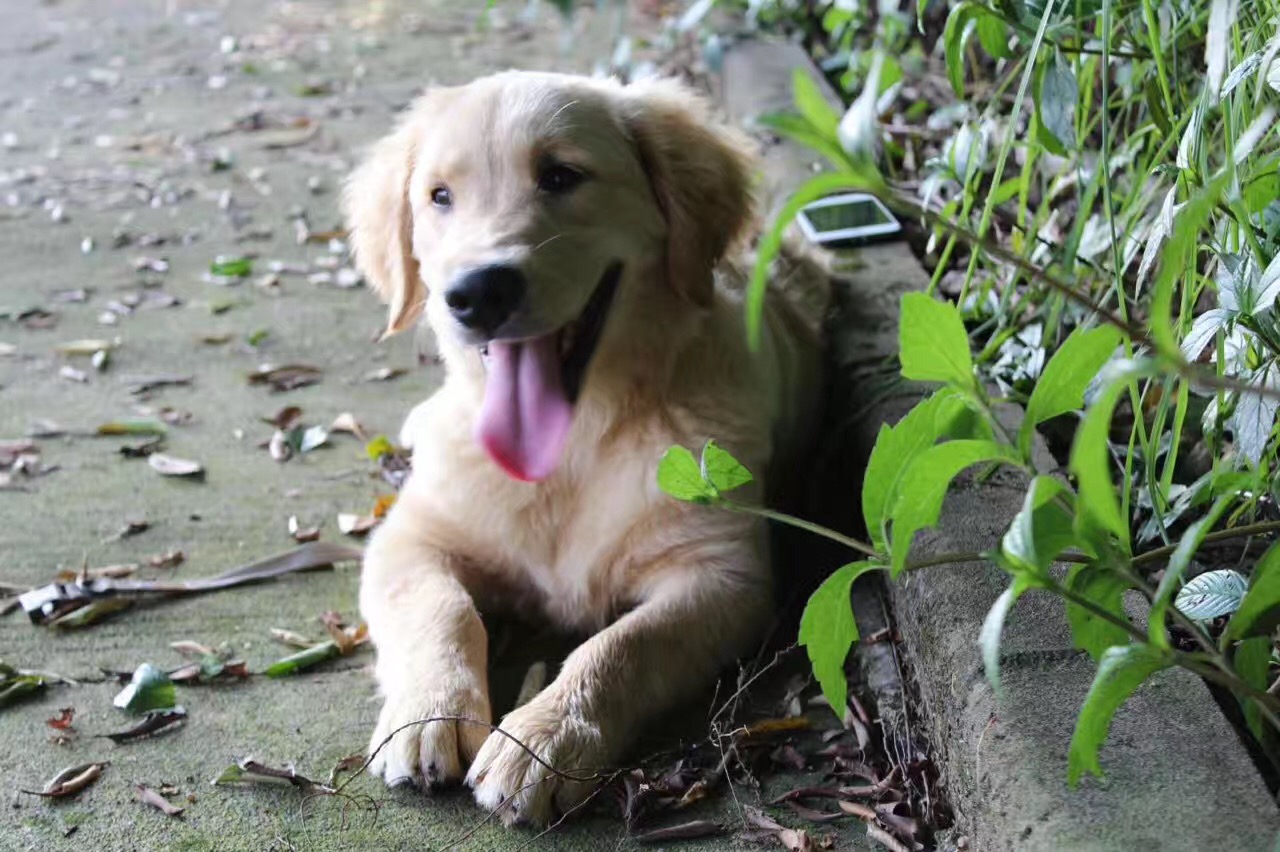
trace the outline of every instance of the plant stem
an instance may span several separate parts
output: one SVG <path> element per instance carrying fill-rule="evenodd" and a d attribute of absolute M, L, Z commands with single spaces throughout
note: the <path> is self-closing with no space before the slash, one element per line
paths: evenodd
<path fill-rule="evenodd" d="M 871 558 L 877 558 L 881 555 L 869 544 L 844 535 L 826 527 L 790 515 L 765 508 L 738 503 L 722 498 L 718 505 L 730 510 L 753 515 L 795 527 L 838 543 Z"/>
<path fill-rule="evenodd" d="M 1234 539 L 1275 532 L 1280 532 L 1280 521 L 1270 521 L 1250 524 L 1207 534 L 1201 546 L 1209 543 Z M 1177 545 L 1168 545 L 1144 552 L 1133 557 L 1132 564 L 1139 565 L 1166 558 L 1173 553 Z"/>

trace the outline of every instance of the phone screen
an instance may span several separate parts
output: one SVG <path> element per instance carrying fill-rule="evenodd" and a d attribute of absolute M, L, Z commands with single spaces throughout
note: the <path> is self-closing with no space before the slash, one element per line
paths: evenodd
<path fill-rule="evenodd" d="M 829 232 L 854 228 L 888 224 L 892 222 L 874 202 L 866 201 L 856 201 L 826 206 L 805 208 L 804 214 L 818 232 Z"/>

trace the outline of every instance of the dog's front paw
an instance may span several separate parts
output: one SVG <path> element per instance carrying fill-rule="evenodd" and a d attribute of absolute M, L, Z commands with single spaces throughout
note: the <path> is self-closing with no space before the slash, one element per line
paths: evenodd
<path fill-rule="evenodd" d="M 603 783 L 602 769 L 608 755 L 600 728 L 552 700 L 540 696 L 506 716 L 497 730 L 490 734 L 473 763 L 467 777 L 467 783 L 474 788 L 476 802 L 487 810 L 496 811 L 505 824 L 519 822 L 542 826 L 579 804 Z"/>
<path fill-rule="evenodd" d="M 491 719 L 488 697 L 482 685 L 471 684 L 447 691 L 425 690 L 389 694 L 382 709 L 370 745 L 370 754 L 376 754 L 370 765 L 370 771 L 383 778 L 390 787 L 408 783 L 429 788 L 459 782 L 467 766 L 476 756 L 491 730 L 489 726 Z"/>

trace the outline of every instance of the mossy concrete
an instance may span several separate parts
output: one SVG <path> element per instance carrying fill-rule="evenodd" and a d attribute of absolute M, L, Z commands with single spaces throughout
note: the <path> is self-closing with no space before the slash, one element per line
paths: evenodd
<path fill-rule="evenodd" d="M 509 66 L 585 69 L 609 48 L 585 32 L 568 55 L 560 52 L 560 26 L 550 9 L 532 26 L 512 22 L 525 3 L 500 3 L 487 31 L 475 30 L 479 2 L 235 2 L 194 5 L 156 0 L 10 0 L 0 41 L 0 203 L 0 271 L 0 308 L 54 310 L 57 327 L 40 330 L 0 319 L 0 341 L 15 351 L 0 357 L 0 439 L 22 437 L 35 420 L 52 420 L 75 432 L 164 405 L 191 412 L 191 423 L 170 428 L 166 451 L 205 464 L 205 482 L 171 480 L 116 452 L 126 439 L 73 436 L 39 440 L 43 463 L 58 470 L 0 493 L 0 581 L 42 585 L 60 568 L 133 562 L 179 547 L 188 557 L 174 577 L 208 576 L 293 546 L 285 526 L 291 514 L 337 541 L 336 513 L 367 512 L 384 492 L 358 441 L 338 434 L 329 446 L 281 465 L 259 445 L 272 433 L 259 419 L 296 404 L 311 425 L 350 411 L 373 433 L 395 434 L 403 415 L 440 382 L 440 373 L 409 336 L 374 345 L 384 315 L 370 294 L 283 275 L 278 296 L 254 284 L 269 259 L 311 263 L 330 255 L 325 245 L 296 245 L 289 211 L 302 205 L 316 231 L 337 226 L 336 190 L 359 148 L 389 128 L 394 113 L 429 81 L 454 82 Z M 629 845 L 617 820 L 602 816 L 573 823 L 545 838 L 493 826 L 463 790 L 428 798 L 361 779 L 351 790 L 378 799 L 377 817 L 334 799 L 303 800 L 297 793 L 213 788 L 209 782 L 234 760 L 250 756 L 322 779 L 339 758 L 364 749 L 377 712 L 368 651 L 299 677 L 179 689 L 190 718 L 184 729 L 123 747 L 95 737 L 130 722 L 110 704 L 116 689 L 99 671 L 179 663 L 168 643 L 184 639 L 230 647 L 256 671 L 287 652 L 268 637 L 273 626 L 319 635 L 318 614 L 329 609 L 355 617 L 358 567 L 344 567 L 134 610 L 80 632 L 34 628 L 19 612 L 0 619 L 0 657 L 17 665 L 53 671 L 79 681 L 0 712 L 0 849 L 519 849 L 597 850 Z M 98 324 L 98 315 L 142 280 L 130 261 L 142 254 L 167 258 L 171 268 L 154 279 L 182 305 L 125 315 L 114 328 Z M 266 149 L 262 133 L 220 132 L 255 107 L 281 121 L 307 115 L 319 130 L 298 148 Z M 99 783 L 73 800 L 57 803 L 23 795 L 66 766 L 92 760 L 112 761 Z M 245 380 L 262 362 L 312 364 L 325 370 L 321 384 L 277 396 Z M 223 288 L 200 279 L 214 256 L 249 251 L 260 256 L 254 278 Z M 176 820 L 133 801 L 132 784 L 175 784 L 195 799 Z M 105 373 L 53 354 L 62 341 L 122 337 Z M 136 234 L 199 232 L 195 242 L 111 248 L 119 227 Z M 157 389 L 145 400 L 130 393 L 127 376 L 190 374 L 192 386 Z M 80 737 L 69 745 L 51 745 L 45 719 L 71 705 Z M 686 815 L 742 826 L 738 803 L 723 795 Z M 791 776 L 737 796 L 757 803 L 779 788 L 812 779 Z M 390 383 L 367 383 L 364 375 L 384 365 L 408 371 Z M 141 535 L 117 540 L 116 530 L 135 517 L 151 524 Z M 849 849 L 858 827 L 820 827 Z M 55 292 L 91 288 L 86 303 L 59 303 Z M 681 844 L 690 849 L 735 848 L 731 837 Z M 84 385 L 58 376 L 65 362 L 90 374 Z M 236 238 L 261 227 L 274 231 L 268 239 L 242 242 Z M 685 719 L 702 720 L 710 698 L 701 698 Z M 228 154 L 233 167 L 215 172 L 209 158 Z M 507 684 L 518 683 L 523 667 L 507 661 Z M 231 343 L 207 346 L 200 336 L 226 333 Z M 63 208 L 63 222 L 54 221 L 44 199 Z M 268 331 L 255 352 L 244 339 Z M 303 98 L 303 84 L 328 94 Z"/>

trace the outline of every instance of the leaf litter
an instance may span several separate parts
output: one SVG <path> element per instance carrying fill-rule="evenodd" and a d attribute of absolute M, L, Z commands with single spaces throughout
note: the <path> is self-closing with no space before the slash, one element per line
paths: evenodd
<path fill-rule="evenodd" d="M 94 784 L 101 776 L 104 769 L 109 766 L 109 762 L 95 762 L 71 766 L 61 771 L 46 783 L 41 791 L 22 790 L 23 793 L 48 798 L 66 798 L 76 795 Z"/>

